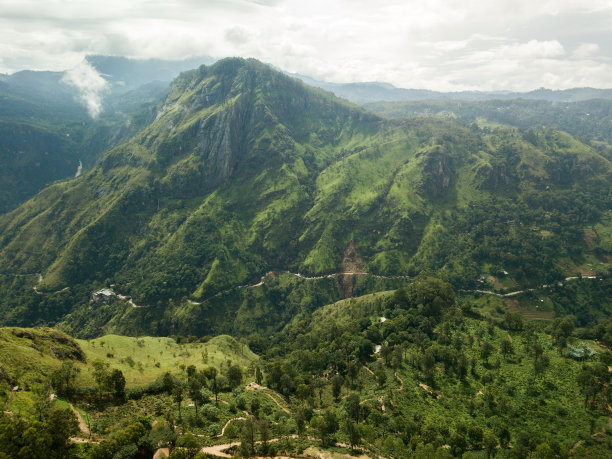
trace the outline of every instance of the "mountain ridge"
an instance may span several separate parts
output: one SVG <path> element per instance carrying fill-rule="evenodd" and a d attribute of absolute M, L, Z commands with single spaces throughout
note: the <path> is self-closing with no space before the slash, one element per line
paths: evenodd
<path fill-rule="evenodd" d="M 387 276 L 415 275 L 423 269 L 443 270 L 456 287 L 473 286 L 482 272 L 511 271 L 514 281 L 521 285 L 548 283 L 564 277 L 589 256 L 602 274 L 608 269 L 605 245 L 591 247 L 575 235 L 586 226 L 605 222 L 612 170 L 609 159 L 567 134 L 553 129 L 534 132 L 532 138 L 513 128 L 484 129 L 454 120 L 419 118 L 389 121 L 273 70 L 257 61 L 233 58 L 183 73 L 177 78 L 153 120 L 128 141 L 109 151 L 96 167 L 76 179 L 54 185 L 6 216 L 0 217 L 0 258 L 6 268 L 2 284 L 15 290 L 2 304 L 9 324 L 64 321 L 67 330 L 82 326 L 92 290 L 112 285 L 144 309 L 119 301 L 95 310 L 92 328 L 82 328 L 87 335 L 108 324 L 107 332 L 166 334 L 180 329 L 191 334 L 245 332 L 258 323 L 275 330 L 300 309 L 311 310 L 347 295 L 367 293 L 403 285 L 378 278 L 320 279 L 307 286 L 303 280 L 277 276 L 264 291 L 231 290 L 223 300 L 214 294 L 260 279 L 266 272 L 289 270 L 315 276 L 341 271 L 347 249 L 352 246 L 364 270 Z M 43 282 L 36 285 L 33 277 L 18 282 L 11 274 L 43 273 Z M 573 215 L 561 232 L 558 227 L 567 214 Z M 483 231 L 494 237 L 483 240 Z M 540 262 L 532 257 L 544 254 Z"/>
<path fill-rule="evenodd" d="M 588 87 L 561 89 L 540 88 L 527 91 L 498 90 L 492 91 L 463 90 L 459 91 L 441 91 L 398 87 L 390 83 L 374 81 L 368 82 L 336 83 L 319 80 L 305 75 L 288 72 L 284 73 L 297 78 L 312 86 L 321 88 L 332 92 L 338 96 L 359 104 L 379 102 L 400 102 L 434 100 L 462 100 L 469 101 L 522 99 L 527 100 L 543 100 L 555 102 L 573 102 L 597 99 L 612 100 L 612 88 L 596 88 Z"/>

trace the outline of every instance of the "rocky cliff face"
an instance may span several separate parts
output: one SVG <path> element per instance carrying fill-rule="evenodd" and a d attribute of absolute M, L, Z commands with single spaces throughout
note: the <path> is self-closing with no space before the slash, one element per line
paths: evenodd
<path fill-rule="evenodd" d="M 240 145 L 238 140 L 240 136 L 238 131 L 240 127 L 235 121 L 235 112 L 239 110 L 228 110 L 216 115 L 201 121 L 199 126 L 198 133 L 199 142 L 198 155 L 201 156 L 204 163 L 203 178 L 204 189 L 216 186 L 221 183 L 230 176 L 233 170 Z"/>
<path fill-rule="evenodd" d="M 502 187 L 509 185 L 511 181 L 510 174 L 506 165 L 504 164 L 486 164 L 478 168 L 477 173 L 478 179 L 482 181 L 479 188 L 494 191 Z"/>
<path fill-rule="evenodd" d="M 441 146 L 437 145 L 426 151 L 421 154 L 421 158 L 423 173 L 422 181 L 420 187 L 424 195 L 434 199 L 439 198 L 446 194 L 454 185 L 456 180 L 456 168 L 455 159 Z"/>

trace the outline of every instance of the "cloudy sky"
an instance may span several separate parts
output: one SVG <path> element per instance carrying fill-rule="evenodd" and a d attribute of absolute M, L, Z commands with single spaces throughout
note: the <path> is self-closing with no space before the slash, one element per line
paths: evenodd
<path fill-rule="evenodd" d="M 0 72 L 7 73 L 22 69 L 62 70 L 74 67 L 88 54 L 106 54 L 142 58 L 180 59 L 192 56 L 235 56 L 254 57 L 287 70 L 334 82 L 369 81 L 386 81 L 401 87 L 447 90 L 477 89 L 485 90 L 583 87 L 612 87 L 612 0 L 220 0 L 0 0 Z"/>

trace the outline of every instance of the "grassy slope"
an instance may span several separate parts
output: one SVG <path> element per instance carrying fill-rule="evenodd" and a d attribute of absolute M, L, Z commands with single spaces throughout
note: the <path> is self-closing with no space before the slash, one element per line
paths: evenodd
<path fill-rule="evenodd" d="M 77 340 L 87 357 L 89 362 L 98 359 L 108 362 L 112 367 L 120 369 L 125 376 L 127 386 L 134 385 L 143 385 L 157 378 L 166 372 L 177 372 L 182 365 L 186 366 L 193 365 L 198 367 L 209 366 L 220 368 L 229 361 L 242 367 L 246 368 L 259 358 L 247 346 L 226 335 L 217 336 L 204 343 L 198 343 L 178 344 L 170 338 L 158 338 L 148 337 L 136 338 L 114 335 L 107 335 L 93 340 Z"/>
<path fill-rule="evenodd" d="M 558 441 L 563 451 L 567 451 L 583 438 L 588 440 L 579 446 L 577 452 L 585 457 L 599 457 L 605 449 L 605 427 L 609 418 L 600 411 L 584 408 L 582 391 L 575 380 L 582 364 L 559 354 L 550 337 L 543 328 L 537 328 L 533 339 L 542 345 L 544 355 L 550 359 L 549 368 L 540 376 L 534 376 L 532 350 L 533 342 L 523 331 L 509 332 L 472 318 L 464 318 L 461 324 L 452 326 L 452 331 L 462 337 L 464 355 L 475 362 L 474 371 L 461 383 L 440 363 L 436 364 L 434 389 L 440 393 L 439 397 L 420 386 L 424 381 L 418 362 L 423 351 L 414 344 L 404 343 L 404 363 L 397 369 L 386 368 L 377 354 L 365 365 L 372 370 L 386 373 L 386 382 L 380 385 L 376 377 L 363 368 L 356 381 L 358 390 L 342 388 L 342 399 L 349 393 L 358 393 L 371 418 L 361 422 L 364 445 L 384 456 L 403 454 L 388 450 L 387 437 L 399 438 L 400 434 L 380 431 L 377 419 L 381 416 L 379 400 L 387 407 L 381 417 L 395 421 L 384 428 L 391 429 L 403 418 L 418 421 L 420 435 L 429 441 L 446 428 L 452 435 L 461 424 L 494 430 L 502 426 L 507 426 L 512 435 L 511 443 L 516 442 L 520 432 L 528 432 L 544 441 Z M 208 365 L 222 367 L 229 360 L 246 368 L 258 358 L 230 337 L 219 336 L 206 343 L 179 345 L 166 338 L 132 338 L 108 335 L 97 339 L 78 342 L 90 362 L 99 357 L 124 372 L 129 385 L 141 385 L 166 370 L 186 378 L 179 365 L 195 364 L 198 369 Z M 239 397 L 249 413 L 252 400 L 257 398 L 262 406 L 258 416 L 274 420 L 272 437 L 279 435 L 275 422 L 282 422 L 284 431 L 291 432 L 295 429 L 292 418 L 305 404 L 299 398 L 275 396 L 291 412 L 287 416 L 265 393 L 240 390 L 222 395 L 219 408 L 206 411 L 204 422 L 186 428 L 202 436 L 206 444 L 229 442 L 237 431 L 229 428 L 224 438 L 213 438 L 228 420 L 245 415 L 235 407 Z M 311 317 L 307 328 L 297 319 L 286 330 L 298 342 L 303 331 L 318 337 L 327 336 L 330 328 L 334 327 L 334 338 L 364 322 L 382 330 L 386 325 L 379 320 L 393 292 L 381 292 L 361 297 L 346 299 L 319 309 Z M 149 396 L 98 412 L 89 411 L 96 437 L 105 436 L 137 415 L 162 422 L 164 413 L 170 412 L 177 416 L 177 406 L 170 396 L 162 394 L 154 397 Z M 31 362 L 30 368 L 53 369 L 60 361 L 32 349 L 28 338 L 16 338 L 12 329 L 0 329 L 7 351 L 2 353 L 2 367 Z M 318 396 L 314 397 L 315 415 L 323 408 L 331 408 L 343 417 L 343 402 L 334 402 L 329 382 L 322 391 L 323 407 L 319 407 Z M 9 406 L 14 412 L 33 415 L 33 403 L 28 392 L 19 392 Z M 46 343 L 55 330 L 29 329 L 36 343 Z M 511 338 L 514 353 L 505 359 L 499 352 L 501 339 Z M 485 361 L 479 356 L 484 340 L 493 346 L 493 354 Z M 189 420 L 195 414 L 188 398 L 183 401 L 183 416 Z M 92 384 L 84 365 L 78 383 L 85 385 Z M 21 378 L 34 381 L 37 372 L 28 369 Z M 316 430 L 307 426 L 307 433 L 316 437 Z M 337 436 L 339 441 L 348 441 L 340 431 Z M 135 360 L 133 368 L 125 361 L 129 357 Z M 16 360 L 8 361 L 6 354 L 13 354 Z M 208 353 L 208 362 L 203 362 L 202 353 Z"/>
<path fill-rule="evenodd" d="M 195 343 L 177 344 L 173 339 L 146 337 L 138 338 L 110 335 L 93 340 L 75 340 L 57 330 L 46 328 L 23 329 L 19 328 L 0 328 L 0 367 L 9 380 L 17 380 L 23 385 L 30 385 L 39 382 L 61 366 L 62 359 L 57 357 L 61 355 L 69 356 L 80 355 L 83 359 L 70 358 L 80 370 L 76 385 L 95 386 L 90 364 L 97 359 L 110 363 L 111 368 L 118 368 L 124 373 L 127 387 L 143 385 L 154 380 L 165 372 L 182 373 L 181 365 L 211 366 L 220 368 L 230 361 L 245 368 L 258 359 L 247 346 L 226 335 L 215 337 L 205 343 Z"/>

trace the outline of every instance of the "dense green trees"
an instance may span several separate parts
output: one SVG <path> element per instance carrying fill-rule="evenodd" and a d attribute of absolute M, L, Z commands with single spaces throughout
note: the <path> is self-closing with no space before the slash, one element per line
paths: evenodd
<path fill-rule="evenodd" d="M 104 438 L 101 444 L 78 449 L 83 457 L 146 457 L 159 444 L 173 448 L 173 457 L 192 456 L 203 442 L 216 443 L 241 440 L 241 455 L 263 455 L 285 450 L 294 453 L 317 439 L 325 449 L 335 444 L 387 457 L 479 457 L 540 455 L 557 458 L 567 453 L 581 437 L 592 439 L 580 445 L 594 457 L 606 448 L 605 426 L 608 420 L 610 354 L 601 348 L 595 355 L 582 361 L 570 359 L 559 345 L 559 337 L 577 345 L 577 334 L 588 334 L 589 330 L 572 328 L 573 319 L 534 323 L 518 320 L 510 314 L 486 319 L 459 304 L 449 283 L 424 273 L 412 286 L 398 291 L 341 301 L 294 322 L 284 330 L 267 338 L 270 345 L 257 363 L 246 369 L 226 359 L 219 367 L 181 365 L 174 374 L 163 374 L 142 393 L 128 389 L 126 396 L 135 398 L 126 405 L 111 395 L 113 384 L 103 387 L 103 401 L 116 400 L 113 409 L 125 412 L 109 430 L 105 406 L 99 406 L 92 422 L 93 430 Z M 103 383 L 116 373 L 102 361 L 93 363 L 94 375 Z M 267 389 L 245 390 L 243 383 L 253 381 L 260 365 Z M 47 423 L 48 416 L 34 413 L 30 425 L 32 432 L 44 429 L 33 421 Z M 30 388 L 44 400 L 48 395 L 43 385 Z M 144 407 L 151 416 L 137 417 L 131 407 Z M 168 424 L 151 428 L 153 413 L 158 421 L 163 417 Z M 46 447 L 48 441 L 43 434 L 39 446 Z M 54 376 L 68 372 L 66 364 Z M 217 405 L 210 403 L 215 389 Z M 25 440 L 12 437 L 16 445 Z M 94 391 L 89 400 L 99 399 Z M 76 387 L 75 394 L 87 394 Z M 216 438 L 225 426 L 223 438 Z M 573 403 L 578 397 L 586 403 Z"/>
<path fill-rule="evenodd" d="M 98 392 L 101 399 L 105 393 L 110 393 L 116 400 L 121 401 L 125 398 L 125 387 L 126 383 L 125 378 L 121 370 L 117 369 L 110 369 L 109 363 L 98 360 L 92 362 L 93 372 L 93 376 L 98 387 Z"/>
<path fill-rule="evenodd" d="M 59 395 L 69 395 L 73 392 L 75 379 L 80 369 L 74 366 L 74 362 L 70 360 L 62 362 L 61 366 L 51 374 L 50 380 L 52 386 Z"/>
<path fill-rule="evenodd" d="M 78 424 L 74 415 L 70 409 L 61 409 L 53 408 L 46 411 L 40 421 L 29 421 L 21 417 L 8 415 L 4 413 L 0 414 L 0 455 L 7 458 L 15 458 L 26 459 L 42 457 L 59 458 L 66 458 L 71 445 L 69 439 L 78 432 Z"/>

